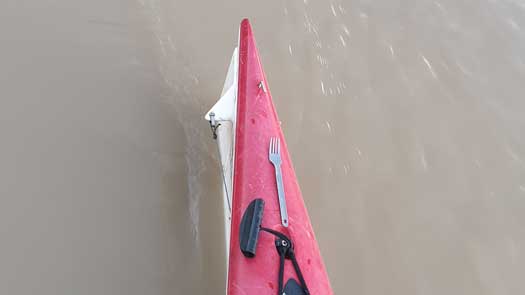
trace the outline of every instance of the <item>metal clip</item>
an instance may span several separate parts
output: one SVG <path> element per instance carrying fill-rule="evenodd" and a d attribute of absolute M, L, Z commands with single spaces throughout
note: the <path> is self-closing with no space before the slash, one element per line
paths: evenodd
<path fill-rule="evenodd" d="M 220 125 L 220 123 L 217 124 L 216 120 L 215 119 L 215 114 L 216 113 L 212 112 L 209 114 L 210 120 L 210 122 L 209 120 L 211 131 L 212 131 L 213 139 L 217 139 L 217 130 Z"/>

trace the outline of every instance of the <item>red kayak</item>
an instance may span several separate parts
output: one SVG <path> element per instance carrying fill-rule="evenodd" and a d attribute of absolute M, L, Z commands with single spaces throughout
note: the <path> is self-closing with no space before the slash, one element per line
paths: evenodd
<path fill-rule="evenodd" d="M 222 168 L 226 239 L 228 263 L 228 271 L 227 294 L 333 294 L 332 290 L 296 177 L 261 63 L 250 23 L 245 18 L 241 23 L 239 38 L 239 47 L 234 52 L 221 98 L 206 116 L 211 126 L 219 147 L 219 155 Z"/>

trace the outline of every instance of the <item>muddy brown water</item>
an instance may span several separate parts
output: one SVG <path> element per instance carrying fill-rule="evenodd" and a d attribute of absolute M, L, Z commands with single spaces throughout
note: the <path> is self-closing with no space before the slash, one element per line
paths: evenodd
<path fill-rule="evenodd" d="M 525 268 L 525 100 L 525 2 L 518 0 L 486 1 L 313 1 L 187 1 L 165 0 L 114 1 L 6 1 L 0 10 L 0 262 L 0 294 L 222 294 L 225 276 L 222 242 L 220 183 L 215 148 L 202 114 L 213 104 L 219 94 L 242 16 L 251 18 L 265 69 L 304 195 L 335 293 L 341 294 L 525 294 L 522 278 Z"/>

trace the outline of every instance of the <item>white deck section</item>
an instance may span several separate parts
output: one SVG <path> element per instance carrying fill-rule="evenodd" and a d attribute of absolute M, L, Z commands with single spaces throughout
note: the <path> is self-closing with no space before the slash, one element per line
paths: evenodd
<path fill-rule="evenodd" d="M 210 114 L 214 112 L 215 120 L 220 126 L 217 130 L 217 142 L 224 181 L 223 190 L 224 229 L 225 235 L 226 265 L 228 266 L 231 220 L 231 201 L 233 189 L 234 148 L 237 102 L 238 78 L 238 48 L 235 48 L 230 63 L 220 99 L 216 103 L 205 116 L 206 120 L 210 121 Z"/>

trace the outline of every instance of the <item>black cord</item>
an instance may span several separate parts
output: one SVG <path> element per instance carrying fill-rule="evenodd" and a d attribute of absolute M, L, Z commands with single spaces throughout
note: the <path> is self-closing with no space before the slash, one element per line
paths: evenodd
<path fill-rule="evenodd" d="M 279 265 L 278 284 L 278 295 L 281 295 L 283 292 L 283 288 L 284 288 L 283 284 L 284 276 L 285 255 L 286 255 L 285 251 L 281 251 L 279 252 L 280 258 Z"/>
<path fill-rule="evenodd" d="M 280 232 L 267 228 L 261 227 L 260 229 L 274 235 L 278 238 L 275 242 L 276 248 L 279 254 L 280 258 L 279 266 L 278 289 L 278 295 L 282 295 L 283 293 L 284 267 L 286 257 L 291 260 L 295 271 L 297 275 L 303 289 L 306 295 L 310 294 L 300 268 L 296 259 L 292 242 L 286 235 Z"/>
<path fill-rule="evenodd" d="M 301 284 L 306 295 L 308 295 L 310 294 L 308 289 L 306 285 L 306 283 L 299 266 L 294 253 L 293 249 L 290 249 L 289 252 L 289 256 L 290 256 L 295 270 Z"/>

